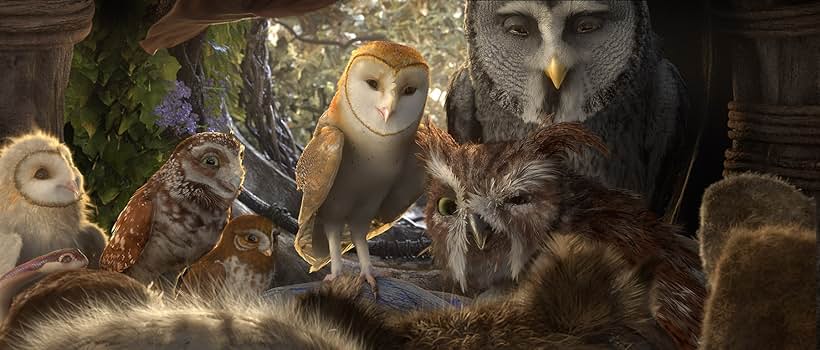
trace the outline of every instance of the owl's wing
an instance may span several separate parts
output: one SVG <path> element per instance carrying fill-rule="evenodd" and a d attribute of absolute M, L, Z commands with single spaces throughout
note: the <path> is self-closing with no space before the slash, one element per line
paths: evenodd
<path fill-rule="evenodd" d="M 224 266 L 221 262 L 217 261 L 201 260 L 187 267 L 178 275 L 176 283 L 176 296 L 183 292 L 209 292 L 208 288 L 213 288 L 214 292 L 225 280 L 226 274 Z"/>
<path fill-rule="evenodd" d="M 8 232 L 0 233 L 0 246 L 3 250 L 3 252 L 0 256 L 0 276 L 1 276 L 15 267 L 20 255 L 22 247 L 22 240 L 19 234 Z"/>
<path fill-rule="evenodd" d="M 657 213 L 663 213 L 666 222 L 675 222 L 680 210 L 678 206 L 678 200 L 684 193 L 686 181 L 690 168 L 696 141 L 697 133 L 694 127 L 697 123 L 687 119 L 689 115 L 689 101 L 687 96 L 685 83 L 674 65 L 666 60 L 662 60 L 658 66 L 653 89 L 657 95 L 652 98 L 652 109 L 647 142 L 649 158 L 649 169 L 655 169 L 656 180 L 650 201 L 651 208 Z"/>
<path fill-rule="evenodd" d="M 404 214 L 419 198 L 423 194 L 426 173 L 417 156 L 422 151 L 415 141 L 410 152 L 406 155 L 401 173 L 401 179 L 395 183 L 385 199 L 382 203 L 376 218 L 373 224 L 373 228 L 368 235 L 368 239 L 376 236 L 382 233 Z M 377 231 L 385 225 L 388 226 L 380 232 Z"/>
<path fill-rule="evenodd" d="M 305 148 L 296 166 L 296 181 L 297 189 L 302 191 L 303 195 L 298 220 L 299 228 L 294 243 L 297 253 L 307 262 L 311 265 L 311 272 L 321 268 L 321 259 L 328 254 L 315 251 L 313 242 L 327 244 L 321 228 L 316 227 L 315 217 L 319 209 L 324 202 L 332 187 L 342 159 L 344 140 L 344 134 L 338 128 L 328 125 L 319 127 L 314 136 Z"/>
<path fill-rule="evenodd" d="M 77 243 L 79 249 L 86 255 L 89 260 L 88 267 L 94 269 L 98 268 L 99 261 L 102 253 L 107 243 L 107 240 L 101 228 L 92 223 L 84 223 L 81 227 L 76 244 Z"/>
<path fill-rule="evenodd" d="M 457 142 L 461 143 L 469 141 L 474 142 L 480 142 L 482 134 L 482 129 L 475 115 L 475 97 L 471 79 L 469 73 L 469 65 L 465 64 L 454 73 L 450 81 L 445 102 L 445 108 L 448 131 L 454 138 Z"/>
<path fill-rule="evenodd" d="M 135 264 L 148 241 L 152 228 L 154 207 L 147 184 L 135 192 L 123 211 L 119 215 L 112 229 L 112 236 L 102 253 L 99 264 L 101 269 L 118 272 L 122 272 Z"/>

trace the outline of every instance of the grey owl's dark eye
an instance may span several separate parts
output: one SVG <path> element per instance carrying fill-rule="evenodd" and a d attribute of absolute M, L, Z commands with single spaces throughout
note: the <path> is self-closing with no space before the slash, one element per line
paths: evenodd
<path fill-rule="evenodd" d="M 44 168 L 40 168 L 35 172 L 34 177 L 39 180 L 44 180 L 49 178 L 50 176 L 49 171 Z"/>
<path fill-rule="evenodd" d="M 366 79 L 367 84 L 373 89 L 375 90 L 378 89 L 378 83 L 376 80 L 372 79 L 368 79 L 367 81 Z"/>
<path fill-rule="evenodd" d="M 215 168 L 219 166 L 219 161 L 217 157 L 213 155 L 207 155 L 201 159 L 202 164 L 212 168 Z"/>
<path fill-rule="evenodd" d="M 438 213 L 441 215 L 448 216 L 452 215 L 456 212 L 457 208 L 457 204 L 453 199 L 445 197 L 441 197 L 438 202 Z"/>
<path fill-rule="evenodd" d="M 602 19 L 598 17 L 586 15 L 587 16 L 581 16 L 574 20 L 574 24 L 576 33 L 583 34 L 592 32 L 600 29 L 603 23 Z"/>
<path fill-rule="evenodd" d="M 519 15 L 513 15 L 505 19 L 503 25 L 506 31 L 514 35 L 525 37 L 529 35 L 529 32 L 527 28 L 528 21 L 526 17 Z"/>

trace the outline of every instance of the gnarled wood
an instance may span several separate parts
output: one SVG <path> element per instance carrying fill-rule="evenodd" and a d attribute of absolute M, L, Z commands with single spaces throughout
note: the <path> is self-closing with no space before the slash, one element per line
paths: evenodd
<path fill-rule="evenodd" d="M 67 86 L 74 44 L 87 36 L 91 29 L 94 7 L 94 0 L 2 0 L 0 4 L 0 88 L 0 139 L 27 132 L 36 127 L 62 138 L 63 124 L 64 91 Z"/>

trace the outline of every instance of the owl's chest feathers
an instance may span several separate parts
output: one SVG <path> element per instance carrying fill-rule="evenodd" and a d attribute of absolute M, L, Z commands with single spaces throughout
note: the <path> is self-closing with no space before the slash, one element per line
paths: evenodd
<path fill-rule="evenodd" d="M 273 279 L 273 273 L 272 269 L 267 272 L 258 271 L 251 266 L 243 262 L 236 256 L 232 256 L 219 263 L 224 267 L 226 279 L 226 285 L 231 286 L 238 286 L 250 288 L 252 290 L 261 292 L 270 286 Z"/>
<path fill-rule="evenodd" d="M 217 207 L 211 208 L 203 208 L 192 201 L 176 201 L 170 200 L 167 194 L 160 193 L 155 200 L 156 211 L 151 236 L 144 252 L 149 256 L 165 257 L 164 264 L 186 264 L 192 262 L 213 248 L 227 219 L 226 208 Z"/>
<path fill-rule="evenodd" d="M 7 231 L 21 235 L 23 245 L 18 262 L 27 261 L 46 252 L 69 247 L 77 247 L 76 239 L 82 219 L 80 210 L 73 205 L 68 207 L 62 208 L 31 207 L 23 203 L 16 203 L 1 215 L 5 216 L 0 219 L 0 233 Z"/>

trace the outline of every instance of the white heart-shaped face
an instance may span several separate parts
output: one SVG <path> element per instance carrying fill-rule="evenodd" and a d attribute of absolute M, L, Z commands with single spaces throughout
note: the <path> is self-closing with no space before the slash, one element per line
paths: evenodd
<path fill-rule="evenodd" d="M 28 201 L 39 206 L 56 207 L 63 207 L 77 202 L 83 194 L 83 183 L 81 174 L 63 154 L 57 151 L 38 151 L 30 154 L 20 161 L 15 170 L 15 184 L 18 190 Z"/>
<path fill-rule="evenodd" d="M 422 64 L 413 65 L 395 68 L 373 56 L 363 55 L 354 59 L 349 68 L 344 88 L 348 105 L 356 118 L 369 129 L 375 133 L 382 135 L 388 135 L 397 133 L 418 124 L 423 114 L 429 87 L 429 75 L 428 68 Z"/>

